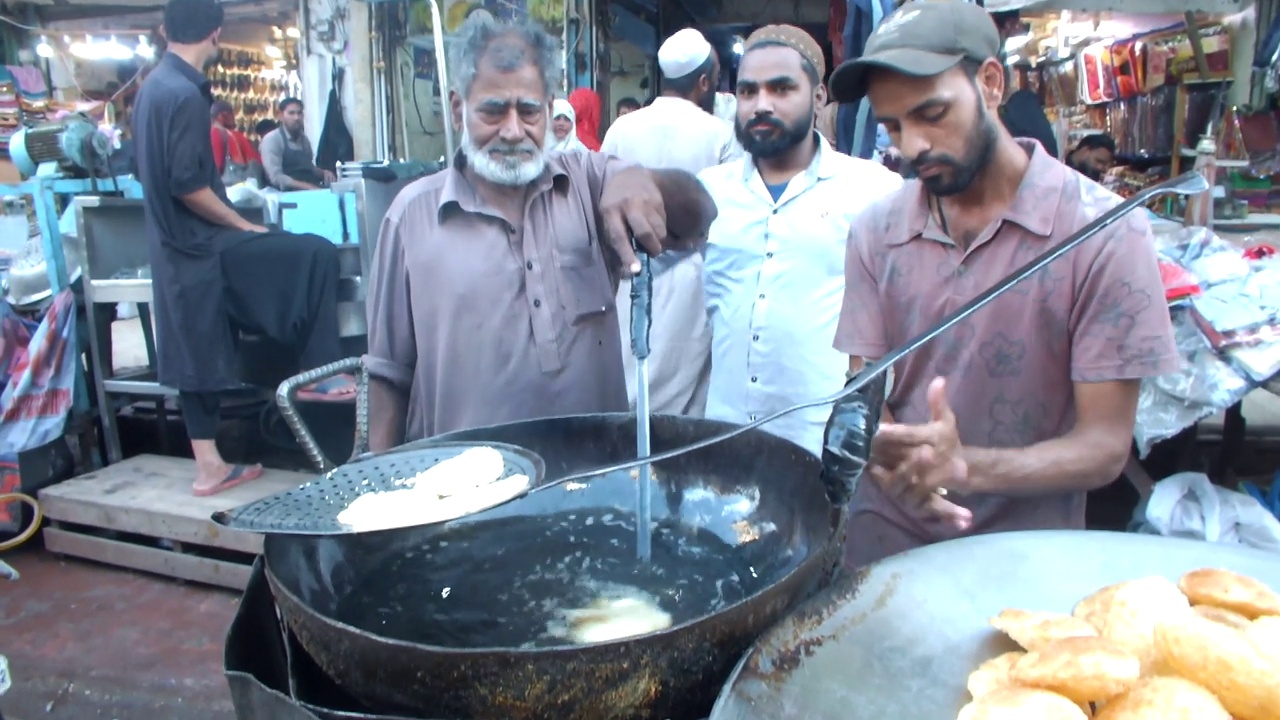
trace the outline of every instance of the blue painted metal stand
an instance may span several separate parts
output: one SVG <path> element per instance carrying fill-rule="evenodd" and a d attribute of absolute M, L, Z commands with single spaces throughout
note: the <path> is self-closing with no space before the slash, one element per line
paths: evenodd
<path fill-rule="evenodd" d="M 52 295 L 56 295 L 70 285 L 60 230 L 60 215 L 57 202 L 59 197 L 121 193 L 125 198 L 142 199 L 142 186 L 131 176 L 92 180 L 51 177 L 34 177 L 17 184 L 0 184 L 0 195 L 32 196 L 34 203 Z M 89 396 L 83 371 L 78 364 L 73 395 L 73 412 L 87 412 L 89 408 Z M 73 338 L 75 357 L 81 357 L 77 338 Z"/>

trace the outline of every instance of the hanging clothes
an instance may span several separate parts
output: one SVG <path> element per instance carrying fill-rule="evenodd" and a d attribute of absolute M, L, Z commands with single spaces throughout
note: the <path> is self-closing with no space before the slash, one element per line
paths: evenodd
<path fill-rule="evenodd" d="M 555 141 L 548 147 L 548 151 L 568 152 L 578 150 L 586 151 L 586 147 L 576 135 L 576 114 L 573 108 L 567 100 L 557 98 L 553 101 L 552 118 L 565 117 L 573 126 L 564 139 Z"/>
<path fill-rule="evenodd" d="M 599 151 L 601 144 L 600 132 L 601 110 L 601 101 L 599 95 L 593 90 L 586 88 L 579 88 L 571 93 L 568 98 L 568 102 L 573 108 L 576 114 L 575 128 L 577 136 L 584 146 L 591 151 Z"/>
<path fill-rule="evenodd" d="M 354 160 L 354 140 L 345 123 L 339 92 L 343 81 L 343 71 L 333 59 L 331 71 L 331 87 L 314 166 L 332 172 L 336 172 L 336 164 L 340 162 L 350 162 Z"/>

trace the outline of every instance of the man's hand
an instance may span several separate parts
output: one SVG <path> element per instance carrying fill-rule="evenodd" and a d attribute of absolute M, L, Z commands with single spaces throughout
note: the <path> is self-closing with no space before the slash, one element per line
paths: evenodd
<path fill-rule="evenodd" d="M 612 174 L 602 189 L 599 211 L 608 240 L 629 276 L 640 272 L 640 266 L 631 242 L 633 237 L 642 249 L 657 257 L 663 250 L 663 242 L 667 235 L 666 211 L 662 195 L 650 171 L 643 168 L 628 168 Z"/>
<path fill-rule="evenodd" d="M 331 184 L 336 181 L 336 177 L 334 173 L 328 170 L 321 169 L 320 172 L 326 184 Z"/>
<path fill-rule="evenodd" d="M 254 224 L 250 224 L 243 228 L 246 231 L 256 233 L 268 233 L 271 231 L 267 227 L 259 225 Z"/>
<path fill-rule="evenodd" d="M 960 529 L 966 529 L 973 519 L 969 511 L 944 499 L 949 490 L 965 489 L 968 473 L 960 454 L 961 448 L 955 416 L 946 399 L 945 379 L 936 378 L 926 391 L 931 413 L 930 422 L 920 425 L 892 424 L 882 425 L 873 439 L 869 472 L 874 479 L 891 496 L 899 499 L 907 510 L 932 518 L 949 522 Z"/>

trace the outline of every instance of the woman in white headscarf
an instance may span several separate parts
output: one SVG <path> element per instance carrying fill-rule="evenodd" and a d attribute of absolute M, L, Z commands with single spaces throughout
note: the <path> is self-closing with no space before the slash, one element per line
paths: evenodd
<path fill-rule="evenodd" d="M 548 149 L 552 151 L 567 152 L 577 150 L 587 151 L 586 147 L 578 138 L 576 132 L 576 114 L 573 108 L 567 100 L 558 98 L 553 101 L 551 126 L 552 138 Z"/>

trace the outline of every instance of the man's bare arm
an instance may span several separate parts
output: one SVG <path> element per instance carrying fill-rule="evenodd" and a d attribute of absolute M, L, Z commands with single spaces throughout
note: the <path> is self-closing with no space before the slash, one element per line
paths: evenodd
<path fill-rule="evenodd" d="M 1074 384 L 1076 415 L 1076 425 L 1064 436 L 1019 449 L 999 449 L 962 447 L 961 454 L 968 468 L 966 492 L 1021 496 L 1090 490 L 1105 486 L 1120 476 L 1130 453 L 1140 385 L 1138 379 L 1110 382 Z"/>
<path fill-rule="evenodd" d="M 391 383 L 375 377 L 369 377 L 369 438 L 370 450 L 374 452 L 382 452 L 403 444 L 405 440 L 405 432 L 407 417 L 408 393 L 401 390 Z"/>
<path fill-rule="evenodd" d="M 222 200 L 208 186 L 179 197 L 180 200 L 194 213 L 205 220 L 216 225 L 242 231 L 263 232 L 267 229 L 252 223 L 241 216 L 237 211 Z"/>
<path fill-rule="evenodd" d="M 686 241 L 698 240 L 706 237 L 712 222 L 716 219 L 718 212 L 715 202 L 705 188 L 694 175 L 683 170 L 651 170 L 656 185 L 663 199 L 666 217 L 668 234 Z"/>

